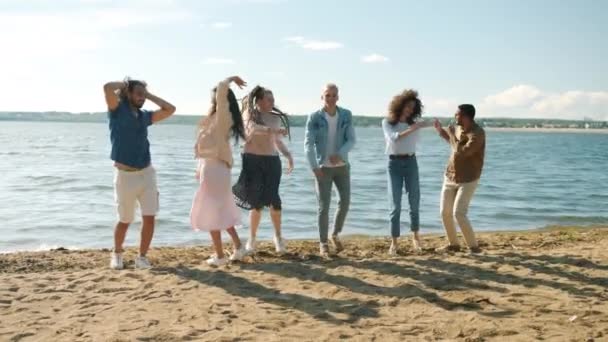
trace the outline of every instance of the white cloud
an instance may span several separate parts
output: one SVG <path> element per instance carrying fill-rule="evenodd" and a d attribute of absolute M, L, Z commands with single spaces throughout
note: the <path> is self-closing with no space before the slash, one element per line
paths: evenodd
<path fill-rule="evenodd" d="M 599 120 L 608 120 L 608 92 L 599 91 L 595 92 L 575 91 L 569 91 L 561 93 L 549 95 L 534 103 L 531 109 L 536 113 L 543 115 L 547 115 L 580 119 L 584 117 L 588 117 Z"/>
<path fill-rule="evenodd" d="M 225 58 L 210 57 L 203 60 L 203 64 L 214 65 L 226 65 L 235 64 L 235 61 L 231 59 Z"/>
<path fill-rule="evenodd" d="M 101 7 L 94 9 L 79 9 L 61 12 L 35 12 L 26 13 L 18 12 L 12 13 L 8 12 L 0 14 L 0 46 L 11 47 L 11 56 L 18 60 L 34 56 L 39 56 L 43 53 L 44 57 L 70 55 L 84 51 L 90 51 L 102 49 L 107 45 L 113 44 L 109 37 L 112 32 L 128 27 L 164 23 L 170 23 L 183 20 L 191 16 L 188 12 L 172 8 L 151 8 L 144 6 L 140 8 L 134 7 L 117 8 L 113 7 Z"/>
<path fill-rule="evenodd" d="M 375 53 L 365 56 L 362 57 L 361 60 L 364 63 L 384 63 L 389 62 L 390 59 L 388 57 L 378 54 Z"/>
<path fill-rule="evenodd" d="M 127 30 L 156 25 L 169 25 L 176 22 L 183 22 L 191 18 L 192 14 L 166 1 L 143 1 L 127 0 L 118 2 L 88 0 L 88 2 L 67 6 L 52 6 L 42 2 L 37 6 L 24 7 L 0 12 L 0 45 L 11 53 L 4 53 L 0 65 L 0 74 L 11 81 L 0 87 L 0 92 L 6 95 L 4 110 L 68 110 L 75 111 L 98 110 L 103 107 L 103 100 L 99 98 L 99 84 L 120 75 L 142 72 L 138 65 L 123 48 L 138 49 L 138 44 L 123 38 Z M 111 50 L 123 51 L 128 57 L 106 58 Z M 32 93 L 39 94 L 33 103 L 21 89 L 27 89 Z M 105 71 L 110 71 L 117 74 L 110 75 Z M 66 102 L 66 94 L 72 98 Z"/>
<path fill-rule="evenodd" d="M 496 94 L 488 96 L 482 101 L 483 105 L 491 106 L 510 107 L 517 107 L 531 104 L 535 100 L 542 96 L 542 92 L 536 87 L 528 85 L 518 85 Z"/>
<path fill-rule="evenodd" d="M 424 112 L 431 116 L 443 116 L 441 117 L 449 116 L 455 113 L 456 109 L 459 104 L 458 102 L 452 99 L 438 98 L 422 98 L 423 103 L 424 107 Z"/>
<path fill-rule="evenodd" d="M 318 40 L 310 39 L 305 38 L 301 36 L 291 36 L 293 37 L 288 37 L 284 39 L 285 41 L 296 44 L 302 48 L 315 51 L 332 50 L 343 48 L 344 46 L 342 43 L 333 41 Z"/>
<path fill-rule="evenodd" d="M 221 30 L 227 29 L 232 27 L 232 23 L 230 22 L 216 22 L 212 24 L 212 28 L 216 29 Z"/>
<path fill-rule="evenodd" d="M 485 97 L 479 107 L 481 115 L 490 117 L 495 116 L 552 118 L 579 119 L 586 117 L 598 120 L 608 120 L 608 91 L 598 91 L 592 92 L 577 90 L 561 92 L 547 92 L 530 85 L 518 85 L 496 94 Z"/>

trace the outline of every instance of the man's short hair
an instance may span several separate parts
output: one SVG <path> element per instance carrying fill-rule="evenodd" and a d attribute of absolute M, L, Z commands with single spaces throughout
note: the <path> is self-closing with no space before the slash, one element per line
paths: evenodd
<path fill-rule="evenodd" d="M 462 114 L 466 115 L 468 117 L 473 121 L 476 113 L 475 107 L 471 104 L 462 104 L 458 106 L 458 108 Z"/>

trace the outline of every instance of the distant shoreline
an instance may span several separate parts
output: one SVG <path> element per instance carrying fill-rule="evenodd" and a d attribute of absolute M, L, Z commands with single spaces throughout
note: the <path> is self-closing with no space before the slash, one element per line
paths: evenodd
<path fill-rule="evenodd" d="M 583 128 L 539 127 L 508 127 L 482 126 L 486 131 L 503 132 L 515 132 L 538 133 L 575 133 L 582 134 L 586 133 L 595 134 L 608 134 L 608 128 Z M 36 118 L 3 118 L 0 114 L 0 122 L 31 122 L 54 123 L 106 123 L 106 120 L 90 117 L 85 120 L 79 120 L 75 121 L 62 118 L 46 118 L 42 119 Z M 195 125 L 196 121 L 178 119 L 161 123 L 161 125 Z M 369 122 L 366 118 L 357 124 L 359 117 L 355 119 L 355 127 L 375 127 L 379 128 L 381 124 L 374 122 Z M 292 119 L 291 127 L 305 127 L 305 117 L 299 116 Z M 444 119 L 443 126 L 447 125 L 452 120 Z"/>
<path fill-rule="evenodd" d="M 481 117 L 477 121 L 489 130 L 527 132 L 558 132 L 581 133 L 587 132 L 604 133 L 608 132 L 608 121 L 586 120 L 540 119 L 492 118 Z M 63 112 L 0 112 L 0 121 L 41 122 L 88 122 L 107 123 L 107 113 L 84 113 L 78 114 Z M 380 127 L 383 117 L 376 116 L 354 115 L 353 122 L 356 127 Z M 165 125 L 196 125 L 200 119 L 200 116 L 188 115 L 175 115 L 160 124 Z M 302 127 L 306 125 L 307 116 L 292 114 L 290 118 L 290 127 Z M 453 123 L 453 117 L 437 117 L 443 126 Z M 429 120 L 434 120 L 434 116 L 425 116 Z"/>
<path fill-rule="evenodd" d="M 525 132 L 534 133 L 532 132 L 541 133 L 580 133 L 603 134 L 608 134 L 608 129 L 604 128 L 592 128 L 588 129 L 580 128 L 520 128 L 498 127 L 484 127 L 484 129 L 488 131 L 505 132 Z"/>

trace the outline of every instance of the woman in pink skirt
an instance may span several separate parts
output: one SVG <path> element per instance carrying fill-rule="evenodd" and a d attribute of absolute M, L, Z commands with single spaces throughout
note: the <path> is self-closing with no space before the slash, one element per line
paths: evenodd
<path fill-rule="evenodd" d="M 232 239 L 234 246 L 234 253 L 230 256 L 230 260 L 240 260 L 247 254 L 234 227 L 241 224 L 240 212 L 235 203 L 231 189 L 231 170 L 233 163 L 230 141 L 231 136 L 238 141 L 239 137 L 245 139 L 243 121 L 237 100 L 230 87 L 230 83 L 234 82 L 241 88 L 247 84 L 240 77 L 234 76 L 219 83 L 214 90 L 211 107 L 207 116 L 202 119 L 199 124 L 195 152 L 198 163 L 196 174 L 200 184 L 193 201 L 190 216 L 192 228 L 197 231 L 208 231 L 211 236 L 216 254 L 207 259 L 207 263 L 212 266 L 221 266 L 228 262 L 222 247 L 221 231 L 226 230 Z"/>

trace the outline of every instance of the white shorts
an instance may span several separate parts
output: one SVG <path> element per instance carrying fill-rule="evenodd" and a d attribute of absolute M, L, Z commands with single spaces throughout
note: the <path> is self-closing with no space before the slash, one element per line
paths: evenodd
<path fill-rule="evenodd" d="M 139 203 L 142 216 L 155 216 L 159 210 L 159 193 L 157 185 L 155 168 L 150 166 L 140 171 L 126 171 L 115 169 L 114 180 L 114 196 L 117 207 L 117 213 L 119 221 L 123 223 L 130 223 L 134 220 L 137 203 Z"/>

